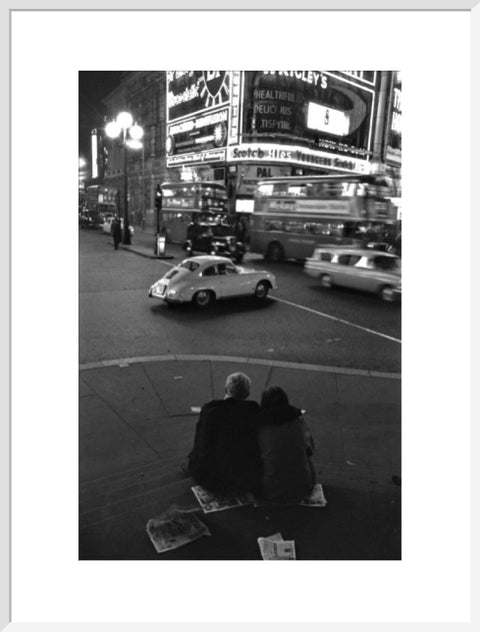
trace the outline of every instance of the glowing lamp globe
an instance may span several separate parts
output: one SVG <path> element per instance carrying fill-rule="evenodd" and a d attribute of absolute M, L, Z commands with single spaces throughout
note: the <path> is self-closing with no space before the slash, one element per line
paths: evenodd
<path fill-rule="evenodd" d="M 130 129 L 129 132 L 130 137 L 134 140 L 137 141 L 141 140 L 144 134 L 144 131 L 142 127 L 135 123 Z"/>
<path fill-rule="evenodd" d="M 110 138 L 114 138 L 118 137 L 121 131 L 120 127 L 116 121 L 112 121 L 107 124 L 105 129 L 106 133 Z"/>
<path fill-rule="evenodd" d="M 127 129 L 131 127 L 133 122 L 133 120 L 132 115 L 128 112 L 122 112 L 118 114 L 116 121 L 119 126 L 123 129 Z"/>

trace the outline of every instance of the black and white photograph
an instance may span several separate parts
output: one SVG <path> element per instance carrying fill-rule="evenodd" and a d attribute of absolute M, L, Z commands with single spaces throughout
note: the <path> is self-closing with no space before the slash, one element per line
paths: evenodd
<path fill-rule="evenodd" d="M 279 532 L 295 544 L 296 560 L 401 560 L 401 510 L 402 74 L 399 70 L 227 71 L 223 70 L 79 72 L 79 560 L 262 560 L 258 539 Z M 194 512 L 210 535 L 157 551 L 146 531 L 147 521 L 173 515 Z M 309 500 L 316 485 L 322 495 L 321 504 Z"/>

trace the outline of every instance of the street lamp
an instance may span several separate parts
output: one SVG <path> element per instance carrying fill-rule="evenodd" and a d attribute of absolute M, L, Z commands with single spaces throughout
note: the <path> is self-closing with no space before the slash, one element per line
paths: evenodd
<path fill-rule="evenodd" d="M 120 138 L 124 153 L 124 223 L 123 244 L 127 245 L 131 244 L 128 215 L 128 175 L 127 171 L 128 159 L 127 151 L 128 147 L 137 148 L 143 145 L 139 142 L 143 136 L 143 128 L 133 121 L 132 115 L 125 111 L 118 114 L 116 120 L 109 122 L 106 126 L 105 130 L 107 135 L 111 138 Z"/>

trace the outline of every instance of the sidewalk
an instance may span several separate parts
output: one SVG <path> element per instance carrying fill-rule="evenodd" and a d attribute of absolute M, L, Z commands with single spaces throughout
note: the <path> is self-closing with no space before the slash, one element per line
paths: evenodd
<path fill-rule="evenodd" d="M 139 227 L 135 225 L 135 232 L 131 240 L 133 244 L 129 245 L 120 244 L 121 248 L 142 256 L 155 259 L 159 258 L 155 253 L 154 252 L 156 240 L 156 236 L 152 228 L 143 230 Z M 166 244 L 164 256 L 160 258 L 166 258 L 170 259 L 174 256 L 184 258 L 185 254 L 180 245 Z"/>
<path fill-rule="evenodd" d="M 298 560 L 400 560 L 401 489 L 392 482 L 392 476 L 400 476 L 400 424 L 401 382 L 398 376 L 243 358 L 196 356 L 166 356 L 80 366 L 80 530 L 79 559 L 184 560 L 261 560 L 256 538 L 281 532 L 284 538 L 295 540 Z M 212 398 L 222 398 L 226 375 L 241 370 L 252 378 L 251 398 L 258 400 L 266 385 L 278 384 L 286 388 L 292 404 L 307 409 L 306 418 L 316 443 L 315 460 L 318 482 L 322 483 L 328 503 L 325 508 L 293 507 L 243 507 L 203 515 L 190 488 L 193 482 L 180 472 L 180 464 L 192 446 L 198 414 L 191 411 Z M 172 552 L 157 554 L 145 531 L 146 522 L 173 504 L 183 508 L 198 509 L 197 515 L 212 533 Z"/>

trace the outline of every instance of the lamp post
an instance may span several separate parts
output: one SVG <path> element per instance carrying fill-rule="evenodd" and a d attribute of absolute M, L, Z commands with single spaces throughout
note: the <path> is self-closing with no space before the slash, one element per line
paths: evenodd
<path fill-rule="evenodd" d="M 120 138 L 124 154 L 124 223 L 123 244 L 130 245 L 131 241 L 129 226 L 128 211 L 128 174 L 127 170 L 128 162 L 128 147 L 135 148 L 142 147 L 140 140 L 143 136 L 143 128 L 133 122 L 133 118 L 130 113 L 125 111 L 118 114 L 116 120 L 109 122 L 105 129 L 107 135 L 111 138 Z"/>

